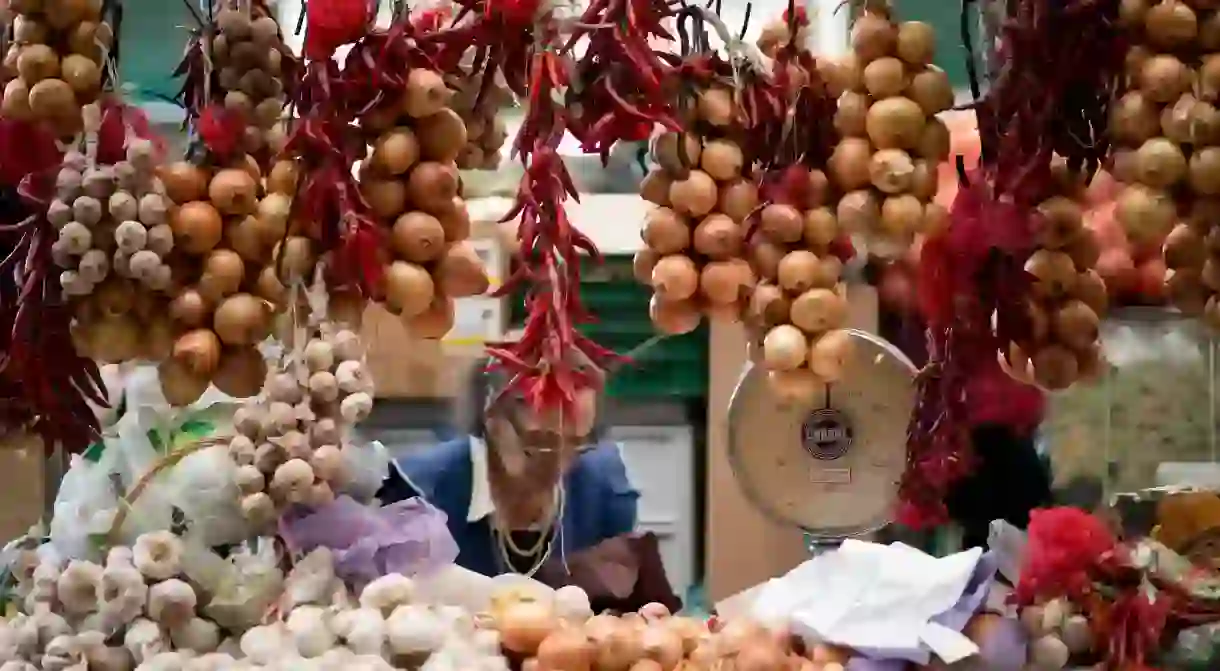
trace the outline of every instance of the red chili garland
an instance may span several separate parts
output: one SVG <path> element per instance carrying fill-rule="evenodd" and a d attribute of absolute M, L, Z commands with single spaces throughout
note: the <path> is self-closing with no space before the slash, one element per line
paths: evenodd
<path fill-rule="evenodd" d="M 920 529 L 947 519 L 944 500 L 953 485 L 974 468 L 967 415 L 973 401 L 966 392 L 972 379 L 996 367 L 997 352 L 1009 352 L 1009 343 L 1028 343 L 1031 326 L 1025 304 L 1031 277 L 1022 268 L 1032 250 L 1038 221 L 1033 208 L 1054 186 L 1050 164 L 1055 155 L 1065 158 L 1070 169 L 1092 171 L 1106 155 L 1109 145 L 1104 133 L 1109 97 L 1122 71 L 1123 46 L 1116 26 L 1117 2 L 1038 0 L 1016 0 L 1002 29 L 1003 67 L 987 94 L 976 106 L 982 151 L 979 169 L 969 176 L 959 169 L 963 184 L 951 211 L 951 226 L 946 234 L 926 241 L 920 255 L 918 299 L 927 322 L 929 364 L 917 380 L 917 404 L 908 428 L 908 463 L 901 486 L 900 522 Z"/>
<path fill-rule="evenodd" d="M 578 389 L 595 384 L 600 374 L 573 366 L 568 353 L 576 349 L 603 369 L 621 358 L 575 330 L 576 324 L 591 321 L 579 298 L 581 255 L 597 258 L 599 253 L 591 239 L 574 228 L 563 207 L 567 198 L 580 199 L 557 148 L 566 131 L 572 133 L 587 151 L 600 153 L 605 161 L 615 141 L 644 139 L 656 124 L 679 130 L 662 83 L 672 68 L 653 51 L 648 40 L 658 37 L 672 39 L 661 23 L 675 12 L 667 0 L 595 0 L 570 26 L 572 33 L 561 45 L 559 31 L 562 21 L 537 0 L 459 0 L 455 26 L 434 36 L 446 46 L 440 62 L 456 63 L 474 43 L 474 73 L 482 78 L 484 92 L 498 71 L 515 94 L 528 99 L 526 116 L 512 146 L 526 168 L 515 203 L 503 221 L 519 220 L 517 233 L 521 266 L 496 293 L 504 295 L 529 282 L 525 328 L 518 342 L 489 347 L 489 354 L 513 375 L 506 390 L 522 393 L 534 407 L 568 407 Z M 580 60 L 572 57 L 572 48 L 581 39 L 588 45 Z"/>

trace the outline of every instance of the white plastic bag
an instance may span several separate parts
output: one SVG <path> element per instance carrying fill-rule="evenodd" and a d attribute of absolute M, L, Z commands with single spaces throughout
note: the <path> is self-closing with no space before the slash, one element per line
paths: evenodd
<path fill-rule="evenodd" d="M 47 551 L 59 560 L 80 559 L 101 560 L 101 550 L 96 540 L 97 535 L 107 533 L 118 505 L 118 499 L 109 464 L 90 461 L 79 455 L 74 455 L 67 472 L 62 479 L 53 509 L 53 517 L 49 526 L 50 546 Z"/>
<path fill-rule="evenodd" d="M 362 445 L 353 434 L 353 439 L 342 451 L 349 475 L 348 481 L 340 493 L 344 493 L 361 502 L 368 502 L 374 498 L 387 476 L 391 459 L 388 451 L 380 441 L 371 441 Z"/>

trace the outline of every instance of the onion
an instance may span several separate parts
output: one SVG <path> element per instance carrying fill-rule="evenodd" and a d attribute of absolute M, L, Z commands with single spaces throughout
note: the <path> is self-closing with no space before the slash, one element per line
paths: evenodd
<path fill-rule="evenodd" d="M 175 247 L 191 254 L 201 255 L 215 247 L 222 239 L 223 223 L 220 214 L 212 204 L 204 201 L 192 201 L 183 204 L 173 211 L 170 222 L 174 235 Z"/>
<path fill-rule="evenodd" d="M 729 90 L 718 87 L 712 87 L 701 92 L 697 101 L 697 113 L 700 118 L 715 127 L 723 127 L 731 125 L 736 120 L 736 108 L 733 101 L 733 95 Z"/>
<path fill-rule="evenodd" d="M 695 229 L 693 237 L 693 245 L 696 251 L 714 260 L 721 260 L 738 255 L 741 251 L 744 240 L 744 232 L 741 226 L 728 216 L 713 213 L 704 218 Z M 671 252 L 683 251 L 680 249 L 675 249 Z M 683 224 L 684 233 L 687 230 Z M 663 253 L 667 252 L 657 249 Z"/>
<path fill-rule="evenodd" d="M 738 671 L 763 671 L 779 668 L 786 668 L 788 660 L 785 650 L 774 642 L 763 639 L 753 639 L 744 643 L 737 653 L 735 660 L 735 666 Z"/>
<path fill-rule="evenodd" d="M 947 110 L 953 107 L 955 96 L 954 91 L 947 74 L 942 70 L 934 66 L 929 66 L 924 70 L 914 75 L 911 79 L 906 95 L 918 104 L 925 114 L 930 116 Z"/>
<path fill-rule="evenodd" d="M 536 655 L 540 668 L 544 671 L 588 671 L 592 669 L 596 651 L 594 644 L 577 628 L 559 628 L 548 635 L 537 648 Z"/>
<path fill-rule="evenodd" d="M 870 140 L 877 149 L 892 148 L 913 148 L 917 146 L 923 133 L 926 120 L 925 113 L 915 101 L 905 97 L 893 97 L 875 102 L 869 109 L 866 119 L 866 130 Z"/>
<path fill-rule="evenodd" d="M 641 236 L 646 246 L 658 254 L 665 255 L 678 253 L 687 249 L 691 242 L 691 232 L 685 221 L 671 209 L 664 207 L 658 207 L 648 212 Z M 709 220 L 718 215 L 709 215 Z M 729 219 L 729 224 L 735 224 Z"/>
<path fill-rule="evenodd" d="M 1035 351 L 1031 359 L 1035 382 L 1041 386 L 1052 391 L 1064 389 L 1072 385 L 1079 378 L 1079 365 L 1076 355 L 1068 348 L 1054 344 L 1044 346 Z"/>
<path fill-rule="evenodd" d="M 789 324 L 781 324 L 770 329 L 763 339 L 763 362 L 770 370 L 794 370 L 804 364 L 808 353 L 808 342 L 800 329 Z"/>
<path fill-rule="evenodd" d="M 252 345 L 258 343 L 268 335 L 271 315 L 268 304 L 261 299 L 246 293 L 239 293 L 225 299 L 217 308 L 213 317 L 213 327 L 222 342 L 227 345 Z"/>
<path fill-rule="evenodd" d="M 1186 175 L 1188 164 L 1180 146 L 1167 138 L 1157 137 L 1144 142 L 1136 153 L 1136 170 L 1139 181 L 1151 187 L 1163 189 L 1171 187 Z"/>
<path fill-rule="evenodd" d="M 906 89 L 910 82 L 902 61 L 892 57 L 883 57 L 872 61 L 865 66 L 863 72 L 863 82 L 868 93 L 876 99 L 882 99 L 900 94 Z"/>
<path fill-rule="evenodd" d="M 908 64 L 916 67 L 928 65 L 933 59 L 935 52 L 936 38 L 934 29 L 927 23 L 916 21 L 908 21 L 899 24 L 896 40 L 896 50 L 898 57 Z"/>
<path fill-rule="evenodd" d="M 412 68 L 407 75 L 407 86 L 402 99 L 402 111 L 414 118 L 421 118 L 439 112 L 448 104 L 452 97 L 452 92 L 446 85 L 442 76 L 435 71 L 424 68 Z"/>
<path fill-rule="evenodd" d="M 867 63 L 879 58 L 891 55 L 897 46 L 898 30 L 891 21 L 884 17 L 870 12 L 867 12 L 857 18 L 853 24 L 850 37 L 852 49 L 857 57 L 862 61 Z"/>
<path fill-rule="evenodd" d="M 696 217 L 701 217 L 709 213 L 716 205 L 718 198 L 718 190 L 714 179 L 705 172 L 698 170 L 691 170 L 685 179 L 675 180 L 671 185 L 669 193 L 669 199 L 674 210 L 683 214 Z"/>
<path fill-rule="evenodd" d="M 556 632 L 559 625 L 557 618 L 548 606 L 536 601 L 519 601 L 506 606 L 496 619 L 496 628 L 500 633 L 502 646 L 507 650 L 518 654 L 532 656 L 538 651 L 543 641 Z"/>
<path fill-rule="evenodd" d="M 760 229 L 770 240 L 781 243 L 794 243 L 802 240 L 804 225 L 802 214 L 795 208 L 789 205 L 778 203 L 773 203 L 762 209 L 760 217 Z"/>
<path fill-rule="evenodd" d="M 650 283 L 657 295 L 666 301 L 682 301 L 691 298 L 699 288 L 699 272 L 693 261 L 688 257 L 678 254 L 661 257 L 653 268 Z"/>
<path fill-rule="evenodd" d="M 654 623 L 645 627 L 641 634 L 641 641 L 644 657 L 656 661 L 664 671 L 673 671 L 684 658 L 684 645 L 680 636 L 670 628 L 658 623 Z"/>
<path fill-rule="evenodd" d="M 816 286 L 820 275 L 819 268 L 821 261 L 815 253 L 809 250 L 801 249 L 796 249 L 784 255 L 780 260 L 777 271 L 777 278 L 779 286 L 785 290 L 794 293 L 800 293 Z"/>
<path fill-rule="evenodd" d="M 1167 266 L 1171 268 L 1197 268 L 1201 269 L 1207 257 L 1207 250 L 1204 237 L 1188 224 L 1182 223 L 1174 227 L 1166 237 L 1163 247 L 1163 256 Z"/>
<path fill-rule="evenodd" d="M 837 188 L 844 191 L 849 191 L 862 188 L 869 185 L 871 179 L 870 172 L 870 162 L 872 154 L 872 148 L 868 140 L 861 138 L 853 138 L 849 137 L 841 140 L 835 148 L 827 164 L 829 176 Z"/>
<path fill-rule="evenodd" d="M 869 96 L 852 91 L 847 91 L 840 96 L 834 118 L 834 127 L 841 137 L 862 137 L 866 135 L 866 117 L 870 102 Z"/>
<path fill-rule="evenodd" d="M 467 240 L 450 245 L 438 261 L 434 273 L 440 292 L 449 297 L 456 298 L 475 296 L 485 293 L 490 288 L 490 281 L 482 260 L 473 246 Z"/>
<path fill-rule="evenodd" d="M 669 206 L 669 191 L 673 180 L 664 172 L 660 170 L 652 170 L 642 179 L 640 187 L 640 194 L 643 199 L 656 205 Z"/>
<path fill-rule="evenodd" d="M 734 305 L 740 301 L 748 288 L 753 284 L 752 272 L 748 264 L 738 259 L 723 261 L 713 261 L 706 264 L 700 273 L 699 284 L 700 292 L 711 304 L 725 306 Z"/>
<path fill-rule="evenodd" d="M 1167 50 L 1191 43 L 1195 40 L 1198 29 L 1197 20 L 1194 13 L 1189 6 L 1177 0 L 1161 0 L 1150 7 L 1144 17 L 1146 35 L 1152 45 Z"/>
<path fill-rule="evenodd" d="M 760 201 L 757 187 L 750 180 L 740 179 L 720 187 L 717 206 L 717 210 L 737 222 L 744 222 L 748 215 L 752 214 Z"/>
<path fill-rule="evenodd" d="M 465 124 L 460 116 L 453 110 L 446 108 L 416 121 L 416 131 L 421 152 L 425 159 L 444 163 L 448 163 L 455 160 L 467 142 L 467 133 Z"/>
<path fill-rule="evenodd" d="M 221 343 L 216 334 L 211 329 L 199 328 L 188 332 L 178 337 L 172 348 L 172 357 L 182 363 L 188 371 L 195 375 L 203 377 L 212 375 L 219 365 L 221 353 Z"/>
<path fill-rule="evenodd" d="M 684 176 L 688 170 L 700 164 L 702 147 L 699 139 L 696 135 L 668 132 L 658 136 L 652 141 L 651 152 L 653 158 L 669 176 Z M 683 148 L 685 155 L 680 152 L 678 143 L 679 137 L 683 138 L 685 144 Z M 686 160 L 685 165 L 682 158 Z"/>
<path fill-rule="evenodd" d="M 1116 139 L 1129 144 L 1138 145 L 1156 136 L 1161 131 L 1161 123 L 1157 106 L 1139 91 L 1128 91 L 1112 105 L 1110 110 L 1109 131 Z"/>
<path fill-rule="evenodd" d="M 793 323 L 807 333 L 819 333 L 840 327 L 845 322 L 847 311 L 846 301 L 833 290 L 821 288 L 814 288 L 803 293 L 792 301 L 790 317 Z"/>
<path fill-rule="evenodd" d="M 612 626 L 608 626 L 605 635 L 599 639 L 597 644 L 596 667 L 599 671 L 625 671 L 631 668 L 644 657 L 644 645 L 642 633 L 637 627 L 622 621 L 618 621 Z"/>
<path fill-rule="evenodd" d="M 848 233 L 857 234 L 872 232 L 879 225 L 881 213 L 881 206 L 876 196 L 871 189 L 859 189 L 845 194 L 839 201 L 836 211 L 836 217 L 841 228 Z"/>
<path fill-rule="evenodd" d="M 911 186 L 915 168 L 914 164 L 910 157 L 905 151 L 898 149 L 882 149 L 872 155 L 868 168 L 869 178 L 873 186 L 884 193 L 891 194 L 901 193 L 909 190 Z"/>
<path fill-rule="evenodd" d="M 417 263 L 424 263 L 438 259 L 441 255 L 446 253 L 445 230 L 438 218 L 424 212 L 412 211 L 404 214 L 396 219 L 391 234 L 391 242 L 395 252 L 406 260 Z"/>
<path fill-rule="evenodd" d="M 426 311 L 432 303 L 436 292 L 432 276 L 423 268 L 415 264 L 403 261 L 395 261 L 386 268 L 385 283 L 385 303 L 391 311 L 406 317 L 414 317 Z"/>
<path fill-rule="evenodd" d="M 174 406 L 186 406 L 198 400 L 207 389 L 211 378 L 194 373 L 177 358 L 169 358 L 158 365 L 158 377 L 162 393 L 168 403 Z"/>
<path fill-rule="evenodd" d="M 690 332 L 696 329 L 702 320 L 702 316 L 696 304 L 690 301 L 665 301 L 655 294 L 650 300 L 649 307 L 649 314 L 651 322 L 659 332 L 670 335 L 676 335 Z"/>
<path fill-rule="evenodd" d="M 1140 68 L 1138 75 L 1139 88 L 1151 102 L 1159 104 L 1170 104 L 1189 88 L 1191 81 L 1190 71 L 1182 62 L 1172 55 L 1158 54 L 1147 59 Z"/>
<path fill-rule="evenodd" d="M 225 169 L 217 172 L 209 184 L 208 193 L 209 199 L 213 205 L 220 213 L 228 215 L 242 215 L 254 212 L 258 205 L 257 192 L 258 186 L 253 177 L 246 170 L 238 169 Z"/>
<path fill-rule="evenodd" d="M 443 212 L 452 206 L 453 198 L 459 195 L 459 173 L 453 165 L 426 161 L 419 164 L 410 172 L 407 183 L 408 200 L 417 207 L 431 214 Z"/>
<path fill-rule="evenodd" d="M 1085 302 L 1078 300 L 1073 300 L 1065 304 L 1054 314 L 1053 327 L 1055 338 L 1072 349 L 1078 351 L 1084 351 L 1093 345 L 1098 339 L 1100 321 L 1098 316 Z"/>
<path fill-rule="evenodd" d="M 263 355 L 254 346 L 226 348 L 220 358 L 220 365 L 212 376 L 212 384 L 220 391 L 235 398 L 248 398 L 258 395 L 266 378 L 267 366 Z"/>
<path fill-rule="evenodd" d="M 1172 229 L 1177 217 L 1177 209 L 1171 197 L 1166 193 L 1138 184 L 1132 184 L 1123 189 L 1116 200 L 1115 218 L 1122 227 L 1131 243 L 1138 246 L 1160 241 Z"/>
<path fill-rule="evenodd" d="M 724 181 L 730 181 L 740 176 L 743 166 L 744 158 L 740 149 L 736 143 L 723 140 L 714 140 L 704 146 L 699 164 L 703 171 L 715 180 Z"/>

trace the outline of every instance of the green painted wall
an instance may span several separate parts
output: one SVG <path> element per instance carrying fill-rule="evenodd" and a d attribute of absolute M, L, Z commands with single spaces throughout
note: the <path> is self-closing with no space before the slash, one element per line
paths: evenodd
<path fill-rule="evenodd" d="M 196 4 L 196 0 L 124 0 L 124 12 L 120 38 L 120 75 L 124 83 L 135 88 L 134 99 L 146 100 L 152 97 L 149 93 L 172 96 L 178 91 L 178 84 L 170 77 L 182 55 L 188 35 L 187 26 L 194 26 L 194 21 L 184 2 Z"/>

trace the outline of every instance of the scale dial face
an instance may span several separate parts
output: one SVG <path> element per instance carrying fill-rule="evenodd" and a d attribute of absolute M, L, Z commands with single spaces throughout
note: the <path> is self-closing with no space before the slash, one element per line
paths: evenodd
<path fill-rule="evenodd" d="M 816 537 L 841 538 L 871 532 L 889 523 L 897 500 L 898 485 L 906 463 L 906 429 L 914 404 L 914 366 L 901 352 L 879 337 L 863 331 L 850 330 L 855 342 L 854 356 L 845 364 L 844 380 L 829 386 L 812 404 L 783 404 L 769 391 L 766 369 L 749 363 L 731 399 L 729 411 L 729 458 L 736 478 L 751 502 L 771 518 L 802 529 Z"/>

